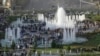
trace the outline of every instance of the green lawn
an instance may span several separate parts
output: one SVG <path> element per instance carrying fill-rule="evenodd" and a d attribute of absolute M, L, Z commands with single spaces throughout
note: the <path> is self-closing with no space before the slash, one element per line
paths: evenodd
<path fill-rule="evenodd" d="M 58 53 L 56 52 L 60 50 L 61 49 L 51 48 L 45 48 L 47 49 L 43 48 L 41 49 L 36 49 L 37 52 L 42 53 L 42 52 L 46 53 L 50 53 L 50 51 L 53 53 Z M 32 52 L 32 49 L 31 50 Z"/>
<path fill-rule="evenodd" d="M 95 34 L 97 35 L 91 35 L 91 37 L 88 41 L 83 44 L 83 45 L 88 46 L 96 46 L 100 45 L 100 34 Z"/>
<path fill-rule="evenodd" d="M 89 34 L 88 41 L 83 43 L 78 43 L 80 44 L 76 43 L 70 45 L 72 49 L 73 48 L 77 48 L 80 47 L 87 48 L 98 47 L 96 46 L 100 45 L 100 33 L 97 33 L 93 34 Z"/>

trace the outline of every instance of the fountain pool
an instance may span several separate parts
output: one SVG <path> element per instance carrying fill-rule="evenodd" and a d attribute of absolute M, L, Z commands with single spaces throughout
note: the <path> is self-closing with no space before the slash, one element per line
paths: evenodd
<path fill-rule="evenodd" d="M 75 42 L 79 43 L 82 42 L 87 41 L 87 39 L 82 38 L 78 38 L 77 39 L 76 34 L 78 27 L 75 25 L 77 25 L 77 21 L 78 19 L 82 19 L 82 21 L 85 17 L 82 15 L 83 16 L 75 15 L 71 15 L 73 14 L 67 15 L 66 12 L 63 7 L 58 7 L 57 11 L 55 15 L 54 20 L 50 21 L 47 21 L 46 19 L 46 28 L 57 29 L 58 28 L 62 28 L 63 30 L 63 40 L 62 38 L 63 44 L 69 44 Z"/>

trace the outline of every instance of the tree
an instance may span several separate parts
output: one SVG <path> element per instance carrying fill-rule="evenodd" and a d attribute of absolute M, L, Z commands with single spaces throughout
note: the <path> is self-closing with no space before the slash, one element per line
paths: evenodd
<path fill-rule="evenodd" d="M 4 32 L 1 32 L 0 35 L 0 41 L 2 38 L 3 40 L 5 35 Z"/>
<path fill-rule="evenodd" d="M 56 48 L 56 42 L 53 40 L 51 44 L 52 49 L 53 48 Z"/>
<path fill-rule="evenodd" d="M 34 40 L 33 45 L 33 52 L 35 52 L 37 47 L 37 40 L 36 35 L 33 40 Z"/>
<path fill-rule="evenodd" d="M 9 50 L 7 44 L 4 48 L 4 52 L 10 51 Z"/>
<path fill-rule="evenodd" d="M 100 15 L 94 15 L 93 17 L 92 15 L 92 20 L 95 21 L 100 21 Z"/>
<path fill-rule="evenodd" d="M 38 56 L 41 56 L 41 54 L 39 50 L 38 52 Z"/>
<path fill-rule="evenodd" d="M 14 41 L 13 40 L 11 47 L 13 50 L 16 46 L 16 45 Z"/>
<path fill-rule="evenodd" d="M 1 43 L 0 42 L 0 47 L 2 47 Z"/>
<path fill-rule="evenodd" d="M 62 49 L 60 49 L 59 52 L 60 52 L 60 56 L 64 56 Z"/>
<path fill-rule="evenodd" d="M 68 45 L 67 50 L 70 51 L 71 49 L 70 45 L 69 47 Z"/>

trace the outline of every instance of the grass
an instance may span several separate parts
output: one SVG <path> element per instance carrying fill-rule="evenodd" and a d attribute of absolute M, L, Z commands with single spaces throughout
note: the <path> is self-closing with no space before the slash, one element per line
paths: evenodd
<path fill-rule="evenodd" d="M 88 48 L 98 47 L 96 46 L 100 45 L 100 33 L 90 33 L 92 34 L 87 34 L 88 38 L 88 41 L 83 43 L 79 43 L 78 45 L 78 43 L 74 43 L 70 45 L 72 49 L 73 48 L 81 48 L 79 47 Z M 67 46 L 66 44 L 65 46 Z"/>
<path fill-rule="evenodd" d="M 86 42 L 82 45 L 89 46 L 96 46 L 100 45 L 100 34 L 95 34 L 97 35 L 92 35 L 90 39 Z"/>
<path fill-rule="evenodd" d="M 62 49 L 58 49 L 48 48 L 49 49 L 44 50 L 46 49 L 37 49 L 37 54 L 42 54 L 42 52 L 43 50 L 45 54 L 50 54 L 50 50 L 51 52 L 51 54 L 57 54 L 57 49 L 58 50 L 60 51 Z M 100 55 L 100 52 L 82 52 L 82 53 L 74 55 L 72 56 L 95 56 Z M 60 54 L 64 54 L 62 51 L 58 53 L 60 56 Z M 33 54 L 32 50 L 31 49 L 31 54 Z"/>
<path fill-rule="evenodd" d="M 50 53 L 50 51 L 53 53 L 58 53 L 56 52 L 60 50 L 61 49 L 52 48 L 48 48 L 44 49 L 46 48 L 40 48 L 42 49 L 39 48 L 35 50 L 40 53 L 44 52 L 45 53 Z M 31 50 L 32 52 L 32 49 Z"/>
<path fill-rule="evenodd" d="M 100 52 L 98 53 L 88 52 L 84 52 L 86 53 L 82 53 L 78 56 L 100 56 Z"/>

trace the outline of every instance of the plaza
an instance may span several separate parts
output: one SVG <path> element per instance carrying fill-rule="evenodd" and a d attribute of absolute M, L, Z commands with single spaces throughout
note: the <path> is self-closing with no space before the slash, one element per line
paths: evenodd
<path fill-rule="evenodd" d="M 80 56 L 91 55 L 95 56 L 96 55 L 100 55 L 100 37 L 99 39 L 100 33 L 100 13 L 98 8 L 100 7 L 94 8 L 97 5 L 93 5 L 97 2 L 96 1 L 92 2 L 90 1 L 80 0 L 72 3 L 73 5 L 75 2 L 75 6 L 72 8 L 68 7 L 66 8 L 64 1 L 61 1 L 57 0 L 53 5 L 52 4 L 49 5 L 49 4 L 43 8 L 44 4 L 41 5 L 41 10 L 39 5 L 37 5 L 38 7 L 35 6 L 35 3 L 39 4 L 39 1 L 36 2 L 35 0 L 33 2 L 32 0 L 28 1 L 25 0 L 24 3 L 22 0 L 21 2 L 17 1 L 16 2 L 11 0 L 4 0 L 2 4 L 0 5 L 2 9 L 0 9 L 0 56 Z M 86 5 L 91 6 L 89 7 L 86 6 L 86 10 L 85 8 L 85 4 Z M 78 9 L 78 4 L 76 4 L 76 2 L 79 3 L 79 7 Z M 41 1 L 42 4 L 45 1 Z M 47 6 L 52 6 L 51 8 Z M 66 1 L 69 2 L 71 3 L 71 1 Z M 57 4 L 57 5 L 54 4 L 58 3 Z M 70 3 L 66 4 L 68 5 Z M 50 2 L 52 3 L 51 0 Z M 34 2 L 34 6 L 33 4 Z M 16 3 L 17 2 L 19 3 Z"/>

